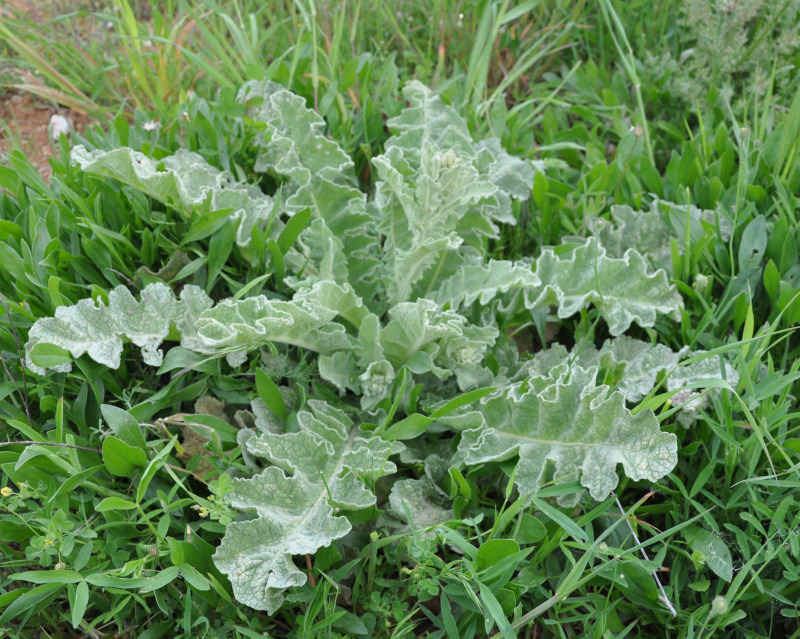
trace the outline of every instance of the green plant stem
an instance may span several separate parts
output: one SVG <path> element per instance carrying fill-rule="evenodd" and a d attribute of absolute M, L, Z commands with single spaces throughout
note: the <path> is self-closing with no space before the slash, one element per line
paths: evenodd
<path fill-rule="evenodd" d="M 651 165 L 655 166 L 654 156 L 651 143 L 647 118 L 641 91 L 641 81 L 636 70 L 636 60 L 624 28 L 614 8 L 612 0 L 601 0 L 600 6 L 614 45 L 618 52 L 622 64 L 633 86 L 645 141 L 645 146 Z"/>
<path fill-rule="evenodd" d="M 373 531 L 370 535 L 368 563 L 367 594 L 369 597 L 371 594 L 373 589 L 376 565 L 377 561 L 377 543 L 379 536 L 377 532 Z"/>

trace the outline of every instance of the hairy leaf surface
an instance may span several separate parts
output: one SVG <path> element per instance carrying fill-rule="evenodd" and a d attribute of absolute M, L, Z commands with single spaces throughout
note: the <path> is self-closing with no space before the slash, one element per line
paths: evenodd
<path fill-rule="evenodd" d="M 645 479 L 655 481 L 670 471 L 676 465 L 677 443 L 674 435 L 661 432 L 655 415 L 649 410 L 634 415 L 625 407 L 624 396 L 608 387 L 595 385 L 596 368 L 569 367 L 562 364 L 551 371 L 548 376 L 534 377 L 502 389 L 480 401 L 480 410 L 484 419 L 483 427 L 463 432 L 456 458 L 469 465 L 520 457 L 515 480 L 522 497 L 533 493 L 549 479 L 549 463 L 553 464 L 552 475 L 557 478 L 580 476 L 580 481 L 594 499 L 603 500 L 618 483 L 616 465 L 621 463 L 627 475 L 635 480 Z"/>
<path fill-rule="evenodd" d="M 199 154 L 182 149 L 160 160 L 156 160 L 142 153 L 126 147 L 105 151 L 100 150 L 88 151 L 81 145 L 77 145 L 71 152 L 72 161 L 80 166 L 86 173 L 115 179 L 134 188 L 188 216 L 196 213 L 200 215 L 223 209 L 232 209 L 230 219 L 237 229 L 236 242 L 241 246 L 249 245 L 253 226 L 265 225 L 273 210 L 273 199 L 256 187 L 245 183 L 236 182 L 231 174 L 213 167 Z"/>
<path fill-rule="evenodd" d="M 291 556 L 313 553 L 348 533 L 351 528 L 349 521 L 339 513 L 367 508 L 375 503 L 376 498 L 369 488 L 380 477 L 394 473 L 397 467 L 387 457 L 402 447 L 362 433 L 344 412 L 320 401 L 309 400 L 308 408 L 297 413 L 298 431 L 284 433 L 264 432 L 245 441 L 248 452 L 270 464 L 263 472 L 249 479 L 236 479 L 230 500 L 235 507 L 256 512 L 256 518 L 231 524 L 214 556 L 215 564 L 230 578 L 236 598 L 246 605 L 272 614 L 281 606 L 285 589 L 305 583 L 307 576 L 295 567 Z"/>
<path fill-rule="evenodd" d="M 199 287 L 188 285 L 181 290 L 180 298 L 176 299 L 170 288 L 161 283 L 151 283 L 144 288 L 138 302 L 125 286 L 118 286 L 108 293 L 108 305 L 89 299 L 81 300 L 73 306 L 56 308 L 55 317 L 39 319 L 31 328 L 26 346 L 27 365 L 36 372 L 41 373 L 45 371 L 30 360 L 30 353 L 37 344 L 52 344 L 68 350 L 74 359 L 86 353 L 97 362 L 114 369 L 119 368 L 124 341 L 131 341 L 140 348 L 144 362 L 152 366 L 160 366 L 164 355 L 159 347 L 173 326 L 186 348 L 197 348 L 199 344 L 194 322 L 213 302 Z M 61 373 L 71 370 L 71 364 L 67 363 L 53 368 Z"/>
<path fill-rule="evenodd" d="M 598 307 L 609 326 L 610 334 L 617 336 L 627 330 L 632 322 L 636 321 L 641 326 L 654 326 L 657 313 L 663 313 L 677 320 L 683 304 L 681 297 L 669 282 L 664 271 L 652 272 L 646 260 L 634 250 L 628 250 L 620 260 L 610 257 L 594 238 L 590 238 L 567 258 L 562 259 L 551 250 L 544 250 L 535 263 L 535 271 L 544 285 L 541 291 L 526 291 L 526 307 L 531 309 L 546 305 L 557 306 L 559 318 L 567 318 L 591 303 Z"/>

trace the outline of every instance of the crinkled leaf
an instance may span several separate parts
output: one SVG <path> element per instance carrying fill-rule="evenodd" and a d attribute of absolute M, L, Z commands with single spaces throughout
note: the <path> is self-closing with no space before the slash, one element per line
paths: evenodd
<path fill-rule="evenodd" d="M 620 462 L 631 479 L 655 481 L 673 469 L 677 460 L 676 436 L 659 431 L 658 420 L 650 410 L 634 415 L 626 408 L 623 395 L 603 386 L 595 385 L 596 368 L 586 369 L 562 365 L 551 371 L 549 377 L 536 377 L 504 388 L 480 401 L 480 410 L 484 418 L 484 427 L 463 432 L 456 459 L 469 465 L 520 457 L 515 480 L 522 497 L 533 493 L 549 479 L 548 462 L 553 464 L 553 476 L 558 478 L 580 476 L 580 481 L 594 499 L 603 500 L 617 485 L 616 465 Z"/>
<path fill-rule="evenodd" d="M 616 389 L 622 392 L 628 402 L 636 403 L 648 394 L 655 386 L 659 374 L 673 371 L 688 350 L 687 346 L 676 352 L 662 344 L 651 344 L 625 336 L 617 338 L 606 340 L 598 354 L 599 363 L 605 367 L 614 367 L 619 370 L 615 385 Z"/>
<path fill-rule="evenodd" d="M 440 285 L 433 294 L 433 298 L 441 305 L 450 304 L 450 308 L 455 310 L 459 308 L 472 306 L 476 302 L 485 306 L 497 297 L 510 291 L 515 291 L 518 297 L 521 292 L 527 290 L 534 290 L 542 284 L 540 278 L 533 270 L 529 261 L 516 261 L 518 262 L 490 260 L 485 264 L 471 264 L 465 265 Z M 511 303 L 501 305 L 501 309 L 508 309 Z"/>
<path fill-rule="evenodd" d="M 350 271 L 349 281 L 364 297 L 372 297 L 375 277 L 367 278 L 378 265 L 378 236 L 374 219 L 367 213 L 366 195 L 357 188 L 352 160 L 336 142 L 325 135 L 325 121 L 305 104 L 305 100 L 273 82 L 250 81 L 242 87 L 237 98 L 242 103 L 255 103 L 250 110 L 251 118 L 266 125 L 265 136 L 255 142 L 262 148 L 255 165 L 255 171 L 273 171 L 291 179 L 282 188 L 282 204 L 288 214 L 309 208 L 313 217 L 322 220 L 333 236 L 343 242 L 342 250 L 347 254 L 347 264 L 340 260 L 336 266 Z M 319 266 L 318 245 L 311 238 L 302 238 L 298 248 Z M 319 230 L 311 232 L 319 235 Z"/>
<path fill-rule="evenodd" d="M 371 314 L 362 300 L 348 283 L 340 284 L 333 281 L 319 281 L 310 287 L 300 290 L 295 296 L 295 301 L 301 301 L 307 306 L 321 308 L 334 312 L 340 317 L 346 320 L 356 329 L 360 327 L 364 318 Z"/>
<path fill-rule="evenodd" d="M 204 214 L 225 209 L 231 209 L 230 219 L 237 226 L 236 241 L 240 246 L 247 246 L 250 242 L 252 228 L 257 225 L 265 225 L 273 210 L 273 199 L 256 187 L 245 183 L 236 182 L 231 174 L 213 167 L 199 154 L 182 149 L 160 160 L 156 160 L 142 153 L 126 147 L 105 151 L 100 150 L 88 151 L 81 145 L 77 145 L 71 152 L 72 161 L 80 165 L 83 171 L 90 174 L 112 178 L 139 190 L 188 216 L 194 213 Z"/>
<path fill-rule="evenodd" d="M 393 270 L 396 276 L 385 283 L 389 297 L 391 303 L 399 303 L 412 299 L 412 288 L 423 278 L 425 274 L 437 261 L 443 259 L 443 254 L 456 251 L 462 243 L 462 239 L 454 232 L 444 237 L 433 239 L 428 239 L 415 244 L 410 250 L 395 250 Z"/>
<path fill-rule="evenodd" d="M 73 306 L 56 308 L 55 317 L 39 319 L 30 330 L 26 350 L 28 355 L 37 344 L 53 344 L 67 350 L 75 358 L 87 353 L 95 361 L 115 369 L 119 366 L 124 341 L 131 341 L 140 347 L 145 363 L 159 367 L 164 356 L 159 347 L 168 336 L 172 327 L 176 327 L 184 346 L 190 348 L 196 345 L 195 320 L 212 305 L 211 299 L 198 287 L 189 284 L 181 290 L 180 298 L 176 299 L 170 288 L 161 283 L 151 283 L 142 290 L 140 300 L 136 300 L 126 287 L 118 286 L 108 293 L 108 305 L 89 299 L 81 300 Z M 71 364 L 56 366 L 55 370 L 65 372 L 71 370 Z M 28 356 L 28 366 L 39 374 L 44 371 L 33 364 Z"/>
<path fill-rule="evenodd" d="M 496 139 L 473 144 L 465 121 L 435 94 L 417 82 L 410 82 L 403 91 L 409 106 L 387 124 L 395 135 L 387 141 L 385 153 L 373 160 L 379 179 L 376 185 L 375 206 L 379 227 L 385 237 L 384 248 L 386 265 L 384 280 L 392 304 L 412 300 L 414 287 L 427 291 L 434 289 L 437 280 L 453 272 L 442 273 L 441 268 L 451 254 L 458 252 L 464 242 L 483 250 L 482 237 L 498 237 L 497 222 L 515 224 L 511 200 L 528 198 L 534 175 L 531 165 L 509 155 Z"/>
<path fill-rule="evenodd" d="M 688 365 L 678 367 L 675 371 L 667 380 L 667 389 L 671 391 L 679 391 L 671 400 L 673 405 L 685 404 L 675 419 L 686 428 L 699 416 L 701 410 L 708 406 L 714 393 L 718 394 L 720 390 L 715 390 L 702 394 L 696 389 L 683 389 L 686 385 L 700 383 L 704 380 L 715 380 L 724 379 L 734 388 L 738 385 L 739 374 L 734 367 L 720 356 L 711 356 Z M 695 355 L 701 354 L 705 351 L 697 351 L 690 354 Z"/>
<path fill-rule="evenodd" d="M 292 344 L 319 353 L 331 353 L 337 350 L 353 348 L 355 340 L 346 334 L 345 327 L 332 321 L 336 315 L 335 311 L 307 304 L 303 298 L 293 301 L 272 300 L 262 295 L 237 301 L 225 300 L 202 314 L 196 322 L 196 330 L 204 348 L 210 351 L 227 352 L 248 350 L 273 342 Z"/>
<path fill-rule="evenodd" d="M 559 344 L 553 344 L 550 348 L 538 352 L 516 372 L 514 379 L 519 381 L 528 377 L 547 377 L 551 370 L 562 364 L 586 368 L 599 367 L 611 372 L 611 377 L 606 381 L 625 396 L 626 401 L 636 403 L 652 391 L 660 376 L 669 375 L 666 381 L 666 390 L 681 392 L 672 398 L 672 405 L 685 404 L 677 418 L 682 425 L 687 426 L 698 416 L 699 410 L 706 407 L 716 390 L 701 395 L 697 389 L 680 390 L 687 385 L 700 383 L 704 380 L 726 380 L 733 388 L 738 384 L 739 374 L 732 365 L 720 356 L 712 356 L 687 365 L 681 365 L 680 361 L 701 354 L 705 351 L 690 351 L 686 346 L 674 352 L 663 344 L 652 344 L 625 336 L 606 340 L 599 350 L 589 343 L 578 343 L 571 352 Z"/>
<path fill-rule="evenodd" d="M 587 368 L 593 366 L 614 370 L 610 383 L 623 394 L 628 402 L 636 403 L 653 389 L 659 376 L 671 371 L 677 367 L 679 362 L 689 349 L 683 348 L 676 352 L 661 344 L 652 344 L 625 336 L 607 339 L 600 350 L 596 349 L 592 343 L 579 343 L 569 353 L 561 344 L 555 344 L 546 350 L 540 351 L 517 372 L 515 379 L 521 379 L 529 375 L 546 376 L 549 370 L 565 362 Z"/>
<path fill-rule="evenodd" d="M 443 380 L 455 372 L 462 389 L 477 385 L 486 379 L 480 368 L 488 347 L 493 346 L 499 331 L 493 326 L 478 327 L 470 324 L 465 317 L 453 311 L 440 311 L 436 302 L 421 298 L 418 302 L 398 304 L 389 311 L 390 320 L 381 332 L 381 343 L 387 359 L 396 367 L 403 365 L 411 356 L 420 351 L 426 352 L 434 362 L 433 372 Z"/>
<path fill-rule="evenodd" d="M 531 309 L 546 305 L 556 306 L 559 318 L 569 317 L 591 303 L 598 307 L 609 326 L 610 334 L 617 336 L 627 330 L 634 320 L 641 326 L 653 326 L 658 312 L 678 319 L 683 303 L 674 286 L 670 285 L 665 272 L 661 270 L 652 272 L 645 259 L 633 249 L 628 250 L 621 259 L 610 258 L 594 238 L 590 238 L 567 258 L 560 258 L 551 250 L 544 250 L 535 263 L 535 271 L 542 283 L 542 289 L 526 291 L 526 306 Z"/>
<path fill-rule="evenodd" d="M 285 262 L 290 272 L 300 274 L 287 276 L 286 281 L 293 288 L 298 289 L 303 286 L 309 286 L 318 281 L 330 280 L 339 283 L 346 283 L 350 275 L 348 271 L 348 263 L 342 240 L 336 237 L 321 219 L 316 219 L 304 230 L 294 246 L 285 256 Z"/>
<path fill-rule="evenodd" d="M 423 144 L 419 167 L 407 165 L 407 158 L 399 147 L 389 146 L 383 155 L 376 157 L 373 161 L 381 181 L 378 188 L 392 193 L 399 207 L 393 206 L 393 215 L 403 214 L 411 234 L 410 240 L 412 246 L 422 241 L 442 237 L 456 230 L 458 222 L 475 203 L 487 204 L 498 190 L 494 184 L 487 180 L 481 180 L 477 170 L 468 158 L 461 158 L 451 150 L 439 150 L 427 141 Z M 407 248 L 401 245 L 397 248 Z"/>
<path fill-rule="evenodd" d="M 425 459 L 418 459 L 424 466 L 424 476 L 418 479 L 401 479 L 394 483 L 389 495 L 387 507 L 380 517 L 378 525 L 383 526 L 394 532 L 405 531 L 412 527 L 416 529 L 436 525 L 453 519 L 452 501 L 442 486 L 449 474 L 450 456 L 442 450 L 440 454 L 429 452 L 437 446 L 433 443 L 426 447 Z M 405 463 L 413 463 L 414 453 L 404 448 L 399 455 Z"/>
<path fill-rule="evenodd" d="M 305 584 L 306 576 L 295 567 L 291 556 L 313 553 L 348 533 L 351 528 L 349 521 L 338 513 L 370 507 L 375 503 L 375 496 L 363 482 L 372 485 L 379 477 L 396 472 L 396 467 L 387 457 L 401 447 L 361 433 L 345 413 L 320 401 L 309 400 L 307 409 L 297 414 L 298 431 L 288 433 L 265 432 L 259 436 L 250 436 L 245 443 L 249 453 L 273 464 L 252 479 L 234 479 L 234 490 L 229 496 L 234 507 L 254 511 L 257 518 L 230 524 L 214 558 L 217 567 L 230 578 L 236 598 L 246 605 L 272 614 L 281 606 L 284 589 Z"/>
<path fill-rule="evenodd" d="M 495 221 L 508 224 L 516 224 L 516 219 L 513 214 L 511 199 L 524 200 L 530 197 L 534 181 L 535 173 L 531 164 L 517 157 L 511 156 L 502 146 L 501 142 L 495 137 L 475 143 L 474 147 L 476 154 L 475 164 L 481 176 L 487 178 L 499 188 L 496 194 L 497 204 L 491 211 L 487 211 Z"/>
<path fill-rule="evenodd" d="M 670 247 L 672 239 L 676 240 L 681 252 L 685 251 L 687 220 L 689 225 L 689 234 L 691 242 L 698 242 L 707 232 L 702 224 L 719 229 L 720 239 L 727 242 L 732 232 L 732 223 L 721 212 L 710 210 L 702 210 L 692 205 L 681 205 L 659 200 L 655 200 L 647 211 L 634 211 L 630 206 L 622 205 L 612 206 L 611 211 L 613 224 L 601 219 L 588 219 L 588 226 L 612 257 L 621 258 L 628 249 L 633 249 L 647 258 L 654 267 L 664 269 L 668 274 L 672 273 L 671 251 Z"/>
<path fill-rule="evenodd" d="M 411 81 L 403 88 L 402 92 L 408 106 L 401 111 L 400 115 L 389 120 L 387 125 L 394 134 L 391 140 L 391 144 L 411 153 L 419 154 L 424 142 L 428 141 L 443 149 L 448 149 L 465 154 L 472 151 L 472 140 L 467 124 L 454 108 L 448 105 L 437 95 L 418 81 Z"/>
<path fill-rule="evenodd" d="M 413 525 L 414 529 L 436 525 L 453 519 L 454 515 L 449 499 L 436 490 L 429 479 L 426 477 L 421 479 L 405 479 L 395 482 L 389 496 L 389 506 L 387 513 L 394 521 L 389 523 L 390 530 L 403 530 Z"/>
<path fill-rule="evenodd" d="M 468 307 L 475 303 L 486 305 L 496 298 L 500 299 L 498 308 L 504 313 L 515 312 L 524 307 L 532 311 L 551 305 L 557 307 L 559 317 L 566 318 L 591 304 L 599 307 L 613 336 L 621 334 L 635 321 L 642 326 L 653 326 L 657 312 L 676 317 L 683 304 L 680 296 L 662 271 L 653 272 L 642 256 L 630 249 L 621 259 L 610 258 L 604 249 L 592 237 L 563 258 L 551 250 L 545 250 L 531 267 L 530 262 L 489 261 L 485 264 L 465 264 L 437 287 L 432 296 L 440 304 L 450 303 L 451 308 Z"/>

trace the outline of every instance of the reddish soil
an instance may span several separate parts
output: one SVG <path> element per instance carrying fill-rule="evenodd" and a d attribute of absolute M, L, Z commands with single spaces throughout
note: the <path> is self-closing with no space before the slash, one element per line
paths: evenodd
<path fill-rule="evenodd" d="M 91 121 L 86 115 L 74 112 L 37 99 L 29 94 L 9 94 L 0 103 L 0 120 L 3 124 L 0 134 L 0 154 L 8 154 L 15 149 L 21 149 L 44 178 L 49 181 L 52 171 L 48 161 L 57 150 L 57 144 L 48 136 L 48 126 L 51 116 L 55 113 L 62 115 L 72 122 L 77 131 L 82 132 Z"/>
<path fill-rule="evenodd" d="M 82 132 L 91 121 L 85 114 L 75 112 L 27 93 L 21 94 L 0 87 L 0 158 L 16 149 L 22 150 L 45 179 L 49 181 L 51 169 L 48 161 L 57 150 L 57 144 L 49 137 L 47 128 L 52 115 L 57 113 L 70 120 L 77 131 Z M 90 4 L 83 0 L 54 0 L 50 2 L 39 0 L 0 0 L 0 20 L 6 17 L 26 19 L 40 25 L 57 14 Z M 6 49 L 5 54 L 0 55 L 0 83 L 35 82 L 29 72 L 18 69 L 13 58 L 3 59 L 9 52 L 0 39 L 0 54 Z"/>

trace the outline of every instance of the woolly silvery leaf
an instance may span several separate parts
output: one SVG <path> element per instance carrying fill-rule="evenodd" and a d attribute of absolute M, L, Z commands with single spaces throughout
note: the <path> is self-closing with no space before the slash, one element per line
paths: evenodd
<path fill-rule="evenodd" d="M 520 380 L 528 376 L 546 376 L 549 370 L 563 363 L 584 368 L 599 367 L 613 370 L 613 388 L 622 393 L 628 402 L 635 403 L 648 394 L 655 386 L 659 375 L 666 374 L 674 369 L 688 349 L 684 348 L 676 353 L 663 344 L 652 344 L 625 336 L 606 340 L 600 350 L 596 349 L 593 344 L 584 342 L 577 344 L 570 353 L 561 344 L 555 344 L 546 350 L 540 351 L 517 372 L 515 379 Z"/>
<path fill-rule="evenodd" d="M 366 195 L 358 189 L 352 161 L 336 141 L 328 139 L 324 132 L 325 122 L 316 112 L 306 106 L 305 100 L 273 82 L 250 81 L 242 87 L 237 98 L 241 102 L 251 105 L 250 114 L 253 119 L 266 125 L 265 136 L 256 139 L 256 144 L 262 148 L 255 165 L 255 171 L 271 171 L 290 178 L 290 182 L 281 187 L 283 210 L 290 215 L 309 208 L 313 217 L 322 221 L 336 238 L 343 243 L 342 249 L 347 255 L 347 264 L 337 259 L 336 268 L 350 270 L 349 282 L 363 295 L 370 298 L 373 292 L 369 285 L 377 280 L 372 273 L 378 263 L 378 237 L 375 222 L 366 210 Z M 299 244 L 307 256 L 320 246 L 312 239 L 301 236 Z M 317 265 L 320 258 L 312 255 Z M 319 236 L 320 230 L 310 232 Z"/>
<path fill-rule="evenodd" d="M 397 117 L 390 119 L 386 124 L 394 134 L 390 143 L 412 154 L 419 154 L 425 141 L 427 141 L 443 149 L 448 149 L 461 154 L 471 153 L 473 144 L 467 124 L 455 109 L 445 104 L 441 98 L 418 81 L 411 81 L 403 89 L 403 95 L 408 104 Z"/>
<path fill-rule="evenodd" d="M 524 200 L 530 197 L 535 174 L 530 164 L 519 158 L 510 155 L 502 146 L 497 137 L 475 143 L 474 147 L 477 153 L 475 163 L 481 174 L 486 176 L 494 184 L 498 187 L 497 197 L 498 205 L 492 213 L 493 219 L 499 222 L 510 224 L 516 224 L 516 219 L 513 215 L 511 205 L 511 199 Z"/>
<path fill-rule="evenodd" d="M 372 313 L 365 307 L 363 301 L 348 283 L 341 284 L 331 281 L 320 281 L 307 288 L 301 289 L 295 296 L 295 301 L 300 302 L 309 307 L 325 309 L 334 312 L 340 317 L 346 320 L 355 328 L 360 327 L 365 317 Z"/>
<path fill-rule="evenodd" d="M 124 285 L 112 289 L 108 295 L 108 305 L 89 299 L 81 300 L 73 306 L 63 306 L 56 309 L 55 317 L 38 319 L 30 330 L 26 347 L 27 365 L 36 372 L 45 372 L 30 361 L 31 350 L 38 344 L 52 344 L 68 350 L 74 359 L 86 353 L 97 362 L 115 369 L 119 366 L 124 341 L 130 341 L 140 347 L 144 362 L 153 366 L 160 366 L 164 354 L 158 349 L 173 327 L 181 337 L 182 345 L 191 348 L 196 345 L 194 322 L 213 302 L 199 287 L 188 285 L 183 288 L 179 299 L 175 298 L 170 288 L 161 283 L 151 283 L 143 289 L 138 302 Z M 68 364 L 56 368 L 64 373 L 72 367 Z"/>
<path fill-rule="evenodd" d="M 599 353 L 599 361 L 604 367 L 614 366 L 620 370 L 619 380 L 614 387 L 626 396 L 628 402 L 637 403 L 654 388 L 659 374 L 673 371 L 689 348 L 685 347 L 676 352 L 662 344 L 652 344 L 624 336 L 605 341 Z"/>
<path fill-rule="evenodd" d="M 237 301 L 225 300 L 202 314 L 197 320 L 195 326 L 204 348 L 210 351 L 225 352 L 253 349 L 271 342 L 291 344 L 319 353 L 331 353 L 337 350 L 354 348 L 355 340 L 347 335 L 343 326 L 332 321 L 336 315 L 335 311 L 308 305 L 302 298 L 297 301 L 272 300 L 262 295 Z"/>
<path fill-rule="evenodd" d="M 611 208 L 612 223 L 599 219 L 588 219 L 589 228 L 607 250 L 612 257 L 621 258 L 628 249 L 634 249 L 647 258 L 654 267 L 664 269 L 668 274 L 672 274 L 671 244 L 673 237 L 681 253 L 685 250 L 687 221 L 689 225 L 689 236 L 693 244 L 699 241 L 707 232 L 703 226 L 703 222 L 720 231 L 720 239 L 727 242 L 731 235 L 733 224 L 722 212 L 698 208 L 692 205 L 687 206 L 659 200 L 655 200 L 647 211 L 634 211 L 630 206 L 618 205 Z"/>
<path fill-rule="evenodd" d="M 664 313 L 676 318 L 683 301 L 662 271 L 653 272 L 642 256 L 630 249 L 621 260 L 609 257 L 604 248 L 592 237 L 565 257 L 557 256 L 553 250 L 546 249 L 534 263 L 526 262 L 490 261 L 485 264 L 468 264 L 458 270 L 435 290 L 433 297 L 441 304 L 450 303 L 452 309 L 477 303 L 486 305 L 498 296 L 501 300 L 499 308 L 505 312 L 521 310 L 522 305 L 531 311 L 551 305 L 556 307 L 559 317 L 565 318 L 592 304 L 599 307 L 612 335 L 620 335 L 635 321 L 642 326 L 653 326 L 657 313 Z"/>
<path fill-rule="evenodd" d="M 389 496 L 388 507 L 382 519 L 389 529 L 395 533 L 408 530 L 412 525 L 414 529 L 436 525 L 454 519 L 454 515 L 451 505 L 452 501 L 438 491 L 427 476 L 420 479 L 403 479 L 394 483 Z"/>
<path fill-rule="evenodd" d="M 454 232 L 444 237 L 417 242 L 410 250 L 396 250 L 394 254 L 394 263 L 392 271 L 395 275 L 385 284 L 391 304 L 397 304 L 412 299 L 412 289 L 436 263 L 442 259 L 442 253 L 453 252 L 461 245 L 462 239 Z"/>
<path fill-rule="evenodd" d="M 402 149 L 395 146 L 388 146 L 386 152 L 372 161 L 381 180 L 379 187 L 385 194 L 387 189 L 393 194 L 400 209 L 406 220 L 411 234 L 410 240 L 413 245 L 423 241 L 443 237 L 455 230 L 459 221 L 473 204 L 490 202 L 498 188 L 488 180 L 481 180 L 478 171 L 467 158 L 460 158 L 451 151 L 440 151 L 426 141 L 423 146 L 418 167 L 408 165 L 407 158 Z"/>
<path fill-rule="evenodd" d="M 740 376 L 734 367 L 720 356 L 714 356 L 683 366 L 680 361 L 701 354 L 705 351 L 690 351 L 686 346 L 675 352 L 664 345 L 652 344 L 623 336 L 606 340 L 599 351 L 590 343 L 578 343 L 570 353 L 561 344 L 554 344 L 550 348 L 538 352 L 517 371 L 514 380 L 519 381 L 531 377 L 547 377 L 550 371 L 561 365 L 612 369 L 612 378 L 605 380 L 626 397 L 626 401 L 636 403 L 650 393 L 661 376 L 667 376 L 665 390 L 680 392 L 671 398 L 672 406 L 683 405 L 676 417 L 677 421 L 687 427 L 698 417 L 700 409 L 706 408 L 717 389 L 701 394 L 703 380 L 708 380 L 710 386 L 719 380 L 724 380 L 735 389 Z M 701 388 L 683 389 L 687 384 L 699 384 Z"/>
<path fill-rule="evenodd" d="M 79 165 L 84 172 L 117 180 L 139 190 L 188 216 L 194 213 L 203 214 L 224 209 L 233 209 L 230 218 L 237 228 L 236 241 L 239 246 L 249 245 L 253 226 L 267 223 L 273 208 L 273 200 L 253 185 L 236 182 L 230 173 L 218 170 L 197 153 L 180 149 L 173 155 L 157 160 L 127 147 L 122 147 L 109 151 L 96 150 L 89 152 L 81 144 L 71 151 L 71 160 Z"/>
<path fill-rule="evenodd" d="M 661 432 L 655 415 L 647 409 L 634 415 L 626 408 L 623 394 L 610 391 L 609 386 L 595 386 L 596 367 L 587 369 L 562 365 L 549 372 L 549 377 L 537 377 L 506 387 L 480 401 L 480 410 L 484 418 L 483 427 L 463 432 L 456 457 L 457 461 L 471 465 L 520 457 L 515 481 L 522 497 L 534 493 L 549 479 L 548 464 L 553 463 L 552 475 L 559 478 L 580 475 L 580 481 L 594 499 L 603 500 L 618 483 L 616 467 L 619 462 L 631 479 L 655 481 L 671 471 L 677 460 L 677 443 L 674 435 Z"/>
<path fill-rule="evenodd" d="M 515 262 L 490 260 L 485 264 L 471 264 L 465 265 L 449 278 L 443 281 L 433 294 L 433 298 L 441 305 L 449 303 L 451 309 L 457 310 L 462 307 L 470 307 L 476 302 L 484 306 L 489 304 L 495 298 L 512 290 L 518 293 L 525 290 L 536 290 L 541 284 L 539 276 L 532 271 L 530 261 L 519 261 Z M 501 307 L 506 309 L 510 304 L 506 304 Z"/>
<path fill-rule="evenodd" d="M 323 220 L 315 218 L 301 234 L 297 241 L 284 257 L 284 261 L 288 272 L 298 273 L 299 275 L 290 275 L 285 278 L 285 282 L 294 289 L 311 286 L 316 282 L 329 280 L 339 283 L 346 283 L 351 275 L 348 268 L 348 260 L 345 252 L 344 243 L 332 233 Z"/>
<path fill-rule="evenodd" d="M 381 333 L 381 343 L 387 359 L 396 367 L 402 366 L 413 354 L 422 351 L 428 354 L 435 364 L 432 372 L 444 380 L 455 372 L 459 382 L 464 388 L 476 385 L 483 377 L 478 370 L 488 347 L 494 343 L 498 335 L 497 329 L 492 326 L 479 327 L 469 324 L 465 317 L 453 311 L 440 311 L 434 301 L 422 299 L 414 303 L 405 303 L 395 306 L 389 313 L 390 319 Z"/>
<path fill-rule="evenodd" d="M 610 333 L 615 336 L 620 335 L 635 321 L 641 326 L 654 326 L 657 313 L 664 313 L 677 320 L 683 303 L 674 286 L 670 285 L 665 272 L 661 270 L 652 272 L 645 259 L 633 249 L 628 250 L 621 259 L 610 258 L 594 238 L 590 238 L 567 258 L 560 258 L 550 249 L 544 251 L 535 262 L 535 271 L 544 285 L 542 290 L 525 291 L 525 306 L 532 309 L 545 305 L 556 306 L 559 318 L 569 317 L 591 303 L 598 307 L 609 326 Z"/>
<path fill-rule="evenodd" d="M 677 421 L 685 427 L 689 427 L 698 416 L 701 410 L 709 405 L 711 395 L 707 393 L 701 395 L 701 389 L 683 389 L 686 385 L 694 383 L 702 384 L 703 380 L 716 380 L 723 379 L 735 389 L 739 380 L 739 372 L 720 356 L 711 356 L 688 365 L 678 367 L 675 371 L 667 380 L 667 389 L 671 391 L 678 390 L 678 394 L 674 395 L 671 400 L 673 405 L 685 404 L 676 417 Z M 690 354 L 695 355 L 701 354 L 705 351 L 698 351 Z M 709 393 L 719 393 L 719 390 L 713 390 Z"/>
<path fill-rule="evenodd" d="M 385 153 L 372 160 L 379 178 L 376 186 L 374 204 L 380 230 L 384 237 L 384 283 L 392 304 L 413 300 L 415 291 L 421 290 L 425 297 L 436 288 L 437 281 L 453 274 L 458 266 L 472 262 L 467 258 L 452 263 L 451 256 L 461 252 L 464 242 L 475 247 L 483 247 L 483 237 L 498 237 L 497 222 L 515 224 L 510 201 L 529 197 L 534 174 L 529 164 L 509 155 L 496 139 L 473 144 L 466 122 L 437 96 L 418 82 L 410 82 L 403 91 L 409 106 L 387 124 L 394 134 L 387 142 Z"/>
<path fill-rule="evenodd" d="M 362 482 L 370 486 L 380 477 L 394 473 L 397 468 L 387 457 L 403 447 L 361 433 L 345 413 L 317 400 L 308 400 L 308 409 L 297 413 L 298 431 L 288 433 L 264 433 L 245 440 L 248 452 L 273 464 L 251 479 L 235 479 L 230 501 L 234 507 L 256 512 L 256 519 L 230 524 L 214 558 L 216 566 L 229 577 L 236 597 L 243 604 L 272 614 L 281 606 L 285 589 L 305 583 L 307 577 L 294 566 L 291 556 L 313 553 L 348 533 L 351 528 L 349 521 L 337 513 L 366 508 L 375 504 L 376 497 Z"/>
<path fill-rule="evenodd" d="M 354 183 L 353 162 L 336 141 L 328 139 L 324 132 L 326 123 L 316 112 L 308 108 L 303 98 L 288 91 L 285 87 L 273 82 L 249 81 L 242 86 L 237 96 L 237 101 L 251 104 L 249 115 L 253 120 L 267 124 L 267 135 L 256 139 L 256 145 L 262 149 L 258 156 L 255 169 L 260 172 L 271 170 L 291 178 L 300 185 L 309 183 L 312 177 L 333 178 L 344 178 Z"/>

